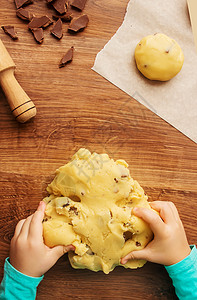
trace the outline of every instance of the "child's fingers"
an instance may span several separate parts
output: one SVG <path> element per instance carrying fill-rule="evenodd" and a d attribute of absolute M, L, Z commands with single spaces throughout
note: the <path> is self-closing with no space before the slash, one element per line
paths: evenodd
<path fill-rule="evenodd" d="M 150 205 L 152 208 L 159 212 L 160 215 L 164 222 L 167 223 L 172 222 L 174 219 L 174 211 L 173 213 L 171 202 L 155 201 L 153 202 L 151 202 Z"/>
<path fill-rule="evenodd" d="M 121 259 L 121 264 L 123 264 L 123 265 L 127 263 L 128 260 L 133 259 L 139 259 L 148 260 L 148 249 L 144 248 L 146 249 L 139 250 L 137 251 L 133 251 L 131 252 Z"/>
<path fill-rule="evenodd" d="M 69 251 L 74 251 L 75 249 L 76 248 L 72 245 L 68 245 L 66 246 L 57 246 L 53 248 L 51 248 L 51 251 L 56 258 L 58 259 L 63 255 Z"/>
<path fill-rule="evenodd" d="M 64 253 L 66 253 L 70 251 L 75 251 L 75 246 L 71 245 L 66 245 L 68 246 L 64 246 Z"/>
<path fill-rule="evenodd" d="M 42 234 L 43 230 L 42 221 L 43 219 L 46 206 L 46 204 L 42 201 L 41 201 L 35 213 L 34 214 L 30 224 L 29 231 L 29 237 L 36 240 L 36 239 L 41 238 L 42 240 Z"/>
<path fill-rule="evenodd" d="M 173 202 L 170 202 L 171 208 L 174 215 L 174 219 L 175 218 L 177 222 L 181 222 L 181 220 L 177 209 Z"/>
<path fill-rule="evenodd" d="M 27 238 L 28 237 L 29 229 L 30 224 L 33 217 L 33 215 L 30 215 L 30 216 L 26 218 L 21 228 L 19 235 L 24 238 Z"/>
<path fill-rule="evenodd" d="M 147 208 L 141 207 L 136 207 L 133 209 L 133 213 L 138 217 L 142 218 L 144 221 L 148 223 L 154 234 L 161 234 L 162 230 L 163 232 L 164 224 L 162 220 L 158 214 L 152 210 Z"/>
<path fill-rule="evenodd" d="M 21 231 L 21 229 L 23 225 L 26 220 L 27 219 L 24 219 L 20 220 L 17 224 L 15 228 L 15 230 L 13 238 L 17 238 Z"/>

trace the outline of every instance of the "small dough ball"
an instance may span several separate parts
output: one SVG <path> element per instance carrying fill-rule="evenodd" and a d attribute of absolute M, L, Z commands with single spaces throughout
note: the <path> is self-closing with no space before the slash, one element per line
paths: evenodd
<path fill-rule="evenodd" d="M 167 81 L 171 79 L 179 73 L 183 65 L 184 59 L 184 55 L 182 49 L 176 41 L 165 35 L 158 32 L 157 34 L 144 37 L 137 45 L 135 51 L 135 58 L 137 67 L 142 74 L 146 77 L 151 80 Z"/>

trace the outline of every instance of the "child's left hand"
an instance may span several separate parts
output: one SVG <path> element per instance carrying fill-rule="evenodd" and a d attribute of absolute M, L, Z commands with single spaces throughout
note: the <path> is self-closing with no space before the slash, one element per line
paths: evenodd
<path fill-rule="evenodd" d="M 29 276 L 35 277 L 39 277 L 49 270 L 63 254 L 71 250 L 75 250 L 75 247 L 71 245 L 66 246 L 57 246 L 53 248 L 50 248 L 45 245 L 43 241 L 43 229 L 42 222 L 46 205 L 43 201 L 41 201 L 35 213 L 26 219 L 19 221 L 16 227 L 14 236 L 11 241 L 10 254 L 10 262 L 13 267 L 22 273 Z"/>

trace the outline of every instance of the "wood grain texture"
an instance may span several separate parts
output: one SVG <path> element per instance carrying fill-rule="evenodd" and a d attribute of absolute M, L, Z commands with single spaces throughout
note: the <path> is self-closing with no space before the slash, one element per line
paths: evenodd
<path fill-rule="evenodd" d="M 36 209 L 37 205 L 46 193 L 46 186 L 52 180 L 56 168 L 67 162 L 80 147 L 87 147 L 90 151 L 105 152 L 115 159 L 121 158 L 127 160 L 132 175 L 144 188 L 150 200 L 172 200 L 177 207 L 184 224 L 190 244 L 196 244 L 197 228 L 196 214 L 197 208 L 197 159 L 196 144 L 129 96 L 91 70 L 96 55 L 121 25 L 123 20 L 128 0 L 88 0 L 84 11 L 90 18 L 89 26 L 83 31 L 74 36 L 66 31 L 68 25 L 64 24 L 64 36 L 59 42 L 50 33 L 50 28 L 44 29 L 45 39 L 43 45 L 38 45 L 27 28 L 27 24 L 15 16 L 15 6 L 12 0 L 1 0 L 0 13 L 0 25 L 15 25 L 20 40 L 12 41 L 1 29 L 0 36 L 16 64 L 16 78 L 37 107 L 37 117 L 26 124 L 19 124 L 14 120 L 2 91 L 0 91 L 0 198 L 1 204 L 0 227 L 0 270 L 2 278 L 4 260 L 8 255 L 10 242 L 15 226 L 20 219 L 26 217 Z M 148 263 L 143 268 L 136 270 L 127 270 L 119 267 L 107 276 L 101 272 L 95 273 L 88 270 L 74 270 L 70 266 L 65 255 L 46 275 L 38 289 L 37 300 L 64 299 L 115 299 L 119 300 L 134 299 L 159 299 L 168 300 L 176 298 L 170 279 L 162 266 Z M 47 13 L 50 17 L 53 11 L 47 7 L 44 0 L 37 0 L 27 8 L 38 16 Z M 62 69 L 57 68 L 61 57 L 71 46 L 75 47 L 73 62 Z M 80 13 L 74 11 L 75 16 Z"/>

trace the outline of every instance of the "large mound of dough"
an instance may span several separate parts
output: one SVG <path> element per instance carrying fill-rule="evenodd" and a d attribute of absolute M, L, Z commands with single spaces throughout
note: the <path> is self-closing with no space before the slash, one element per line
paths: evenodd
<path fill-rule="evenodd" d="M 135 58 L 137 67 L 142 74 L 149 79 L 153 80 L 166 81 L 171 79 L 180 72 L 183 65 L 184 60 L 184 56 L 182 50 L 176 41 L 165 35 L 160 33 L 156 34 L 147 36 L 140 41 L 136 47 L 135 52 Z"/>
<path fill-rule="evenodd" d="M 150 208 L 146 196 L 137 181 L 132 179 L 129 172 L 127 163 L 123 160 L 119 160 L 115 161 L 106 154 L 91 153 L 86 149 L 82 148 L 73 156 L 71 161 L 57 170 L 56 175 L 54 179 L 47 189 L 50 196 L 44 199 L 47 204 L 45 215 L 43 222 L 44 236 L 45 244 L 49 246 L 73 244 L 76 248 L 75 252 L 69 252 L 69 258 L 71 265 L 75 268 L 87 268 L 94 271 L 102 270 L 107 274 L 120 264 L 120 259 L 131 251 L 144 248 L 152 238 L 152 233 L 148 225 L 143 221 L 132 214 L 132 208 L 135 206 L 142 206 Z M 135 268 L 143 266 L 146 261 L 140 260 L 131 260 L 123 267 L 130 268 Z"/>

